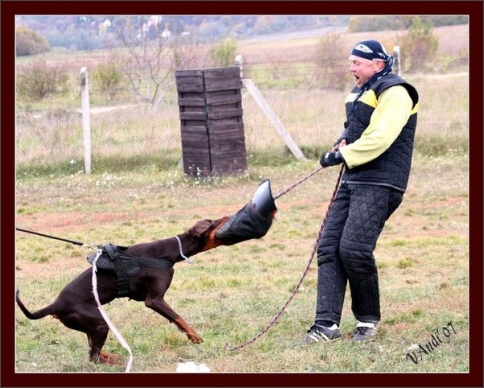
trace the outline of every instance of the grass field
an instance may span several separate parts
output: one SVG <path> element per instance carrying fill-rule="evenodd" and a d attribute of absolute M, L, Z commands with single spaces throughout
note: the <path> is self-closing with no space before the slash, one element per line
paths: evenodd
<path fill-rule="evenodd" d="M 130 345 L 134 356 L 133 372 L 174 372 L 178 361 L 191 361 L 208 365 L 215 372 L 469 372 L 469 319 L 468 160 L 465 155 L 452 158 L 426 158 L 416 154 L 409 188 L 404 202 L 387 224 L 376 251 L 381 280 L 383 327 L 378 341 L 356 345 L 349 340 L 354 324 L 347 299 L 342 325 L 343 339 L 331 345 L 294 348 L 293 343 L 304 335 L 313 320 L 316 282 L 316 263 L 312 263 L 299 291 L 274 326 L 252 344 L 236 351 L 225 350 L 225 342 L 234 347 L 251 339 L 267 326 L 293 292 L 307 265 L 337 177 L 337 169 L 324 170 L 277 200 L 278 211 L 274 225 L 265 237 L 229 247 L 220 247 L 194 257 L 195 265 L 177 264 L 173 283 L 166 299 L 205 339 L 203 345 L 193 345 L 173 326 L 140 303 L 116 300 L 106 307 L 108 315 Z M 315 169 L 316 161 L 287 163 L 281 166 L 251 168 L 246 175 L 201 181 L 186 178 L 179 169 L 143 171 L 119 174 L 74 175 L 57 178 L 24 178 L 17 181 L 17 226 L 87 243 L 111 242 L 121 245 L 150 241 L 180 233 L 202 218 L 216 218 L 234 213 L 250 200 L 259 182 L 269 177 L 275 194 Z M 33 311 L 51 302 L 66 283 L 90 265 L 85 260 L 92 250 L 65 243 L 17 232 L 16 251 L 16 284 L 26 305 Z M 87 341 L 84 334 L 67 329 L 55 320 L 28 321 L 21 313 L 16 313 L 16 367 L 18 372 L 118 372 L 124 369 L 91 364 L 87 360 Z M 450 322 L 455 330 L 440 346 L 414 363 L 407 353 L 419 355 L 416 347 L 427 344 L 435 330 L 441 332 Z M 128 356 L 126 352 L 110 333 L 105 349 Z"/>
<path fill-rule="evenodd" d="M 215 373 L 289 373 L 350 372 L 469 373 L 469 120 L 468 73 L 412 77 L 425 102 L 420 115 L 412 173 L 404 202 L 387 223 L 375 252 L 380 275 L 382 314 L 382 334 L 372 343 L 354 344 L 350 339 L 354 324 L 347 295 L 342 324 L 343 340 L 331 344 L 297 348 L 292 345 L 304 335 L 314 319 L 316 284 L 316 262 L 309 260 L 336 181 L 338 168 L 326 169 L 278 199 L 276 221 L 265 237 L 228 247 L 220 247 L 193 257 L 195 264 L 180 263 L 176 266 L 174 279 L 166 297 L 167 302 L 197 330 L 204 340 L 203 345 L 193 345 L 175 327 L 140 303 L 119 299 L 104 307 L 110 318 L 129 344 L 134 356 L 133 373 L 174 373 L 178 362 L 187 361 L 206 364 Z M 233 214 L 250 200 L 260 182 L 270 178 L 274 194 L 285 189 L 316 168 L 318 160 L 296 161 L 286 156 L 269 157 L 267 163 L 249 159 L 249 170 L 243 175 L 214 177 L 202 180 L 184 176 L 183 169 L 171 162 L 161 165 L 158 160 L 131 168 L 117 168 L 122 162 L 113 158 L 109 169 L 97 168 L 92 175 L 84 175 L 78 165 L 49 174 L 36 168 L 54 155 L 36 154 L 42 147 L 31 147 L 31 152 L 16 179 L 16 222 L 19 227 L 86 243 L 127 245 L 155 240 L 181 233 L 201 219 Z M 15 282 L 26 305 L 33 311 L 50 304 L 68 282 L 89 266 L 86 259 L 91 249 L 16 231 Z M 88 363 L 86 335 L 68 329 L 51 317 L 32 322 L 15 309 L 15 364 L 17 373 L 80 372 L 122 372 L 124 368 Z M 252 139 L 272 143 L 281 141 L 256 131 L 261 128 L 246 121 L 248 145 Z M 267 41 L 241 47 L 254 63 L 267 47 Z M 313 133 L 321 114 L 314 114 L 308 104 L 292 111 L 301 111 L 310 122 L 303 123 Z M 293 293 L 309 264 L 309 269 L 297 293 L 273 327 L 266 328 Z M 317 40 L 308 38 L 289 42 L 295 53 L 302 53 Z M 127 356 L 127 352 L 110 333 L 105 350 Z M 449 35 L 458 40 L 467 37 L 465 29 L 449 28 L 439 39 L 445 44 Z M 288 46 L 280 43 L 271 45 L 273 56 L 283 55 Z M 178 128 L 162 140 L 170 144 L 179 144 Z M 228 351 L 224 345 L 238 346 L 250 341 L 262 331 L 260 338 L 238 350 Z M 329 139 L 311 138 L 309 146 L 322 147 Z M 283 123 L 291 122 L 291 110 L 277 107 L 284 114 Z M 56 132 L 67 136 L 72 128 L 70 122 Z M 428 345 L 438 333 L 442 341 L 430 350 Z M 154 129 L 145 125 L 146 143 L 154 141 L 149 136 Z M 101 136 L 118 136 L 101 126 Z M 443 44 L 449 51 L 467 46 Z M 108 144 L 109 138 L 101 138 L 100 144 Z M 350 40 L 358 40 L 361 36 L 353 35 Z"/>
<path fill-rule="evenodd" d="M 308 155 L 320 154 L 320 148 L 330 146 L 342 131 L 343 104 L 347 91 L 353 84 L 352 76 L 347 76 L 348 87 L 343 90 L 334 90 L 321 87 L 321 79 L 314 59 L 321 37 L 312 37 L 251 42 L 240 42 L 240 51 L 247 62 L 247 76 L 251 78 L 298 146 Z M 36 102 L 17 101 L 16 138 L 16 166 L 19 174 L 78 172 L 82 168 L 84 156 L 81 114 L 78 83 L 79 63 L 85 64 L 93 72 L 96 64 L 108 55 L 107 51 L 87 53 L 58 52 L 54 50 L 47 58 L 48 62 L 58 64 L 69 69 L 70 84 L 69 93 Z M 155 160 L 160 164 L 160 154 L 181 158 L 181 136 L 177 92 L 174 85 L 167 85 L 164 103 L 156 109 L 127 97 L 127 91 L 111 102 L 103 94 L 93 83 L 91 91 L 91 126 L 93 171 L 118 171 L 125 165 L 119 161 L 120 157 L 133 159 L 126 164 L 139 164 Z M 469 121 L 469 73 L 467 68 L 463 65 L 450 71 L 435 71 L 431 74 L 402 74 L 419 91 L 421 102 L 416 144 L 422 153 L 443 154 L 449 149 L 467 150 Z M 287 148 L 279 135 L 251 95 L 244 89 L 242 94 L 245 143 L 248 154 L 255 155 L 266 152 L 284 152 Z M 438 60 L 434 64 L 438 68 L 468 48 L 469 25 L 435 28 L 435 34 L 439 40 Z M 376 39 L 384 39 L 391 48 L 400 32 L 373 32 Z M 344 34 L 343 38 L 349 52 L 352 42 L 365 38 L 365 34 Z M 19 68 L 28 60 L 24 58 L 18 61 Z"/>

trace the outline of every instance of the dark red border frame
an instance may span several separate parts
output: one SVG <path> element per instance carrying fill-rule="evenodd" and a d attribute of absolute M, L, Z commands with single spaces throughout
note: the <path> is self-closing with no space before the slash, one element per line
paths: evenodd
<path fill-rule="evenodd" d="M 470 386 L 483 387 L 482 365 L 483 335 L 482 331 L 483 295 L 482 279 L 483 269 L 482 227 L 483 203 L 483 119 L 482 115 L 483 99 L 483 3 L 479 1 L 281 1 L 274 2 L 267 1 L 116 1 L 1 1 L 1 126 L 1 280 L 1 387 L 96 387 L 142 387 L 168 386 L 185 387 L 255 386 L 278 387 L 356 386 L 362 387 L 399 386 Z M 114 14 L 118 14 L 344 14 L 465 14 L 470 15 L 470 74 L 471 78 L 470 119 L 470 280 L 470 372 L 466 374 L 371 374 L 331 374 L 218 374 L 214 373 L 200 374 L 15 374 L 14 328 L 15 214 L 14 127 L 15 123 L 14 106 L 14 18 L 15 14 Z"/>

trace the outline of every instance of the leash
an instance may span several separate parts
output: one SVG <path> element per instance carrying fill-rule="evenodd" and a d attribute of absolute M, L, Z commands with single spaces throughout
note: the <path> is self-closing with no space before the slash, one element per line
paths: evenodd
<path fill-rule="evenodd" d="M 122 335 L 114 325 L 108 316 L 101 303 L 99 297 L 97 290 L 97 275 L 96 277 L 97 268 L 96 264 L 98 259 L 102 253 L 102 249 L 98 248 L 96 256 L 92 264 L 92 288 L 95 300 L 99 310 L 102 316 L 110 329 L 123 347 L 127 350 L 129 354 L 129 358 L 128 362 L 126 366 L 125 373 L 129 372 L 131 368 L 133 360 L 133 355 L 131 349 L 129 345 Z"/>
<path fill-rule="evenodd" d="M 99 245 L 88 244 L 78 241 L 61 238 L 20 228 L 16 228 L 16 230 L 40 236 L 70 243 L 81 246 L 87 245 L 89 247 L 97 248 L 97 255 L 93 263 L 92 279 L 93 293 L 100 312 L 106 322 L 121 344 L 128 352 L 130 356 L 125 372 L 129 372 L 132 364 L 133 355 L 129 346 L 117 329 L 114 326 L 105 312 L 99 300 L 97 292 L 97 278 L 95 274 L 97 271 L 96 262 L 102 252 Z M 311 254 L 308 262 L 302 276 L 293 292 L 280 310 L 264 330 L 263 330 L 250 340 L 242 344 L 231 348 L 229 343 L 225 343 L 228 350 L 234 350 L 242 348 L 254 342 L 269 330 L 276 322 L 297 293 L 309 269 L 317 249 L 317 243 L 325 226 L 327 218 L 342 177 L 344 166 L 342 166 L 329 204 L 324 219 L 322 223 Z M 290 186 L 275 195 L 274 199 L 281 197 L 313 176 L 325 167 L 320 166 L 315 170 L 311 172 Z M 182 251 L 181 242 L 177 236 L 175 236 L 179 246 L 181 256 L 189 263 L 192 264 L 191 259 L 185 256 Z"/>
<path fill-rule="evenodd" d="M 16 230 L 36 235 L 44 237 L 62 241 L 81 246 L 87 245 L 89 247 L 93 246 L 97 248 L 99 246 L 92 244 L 86 244 L 82 242 L 58 237 L 49 235 L 20 228 L 17 227 Z M 274 196 L 274 200 L 284 195 L 307 180 L 320 171 L 325 167 L 320 166 L 320 167 L 305 176 L 292 185 L 283 190 Z M 192 264 L 191 260 L 184 255 L 182 251 L 181 243 L 176 235 L 174 239 L 177 239 L 179 245 L 181 256 L 191 264 Z"/>
<path fill-rule="evenodd" d="M 296 187 L 301 184 L 305 181 L 310 178 L 317 173 L 323 169 L 325 167 L 320 166 L 320 167 L 308 174 L 292 185 L 283 190 L 274 196 L 274 200 L 278 198 L 287 193 Z"/>
<path fill-rule="evenodd" d="M 49 235 L 43 234 L 41 233 L 28 230 L 19 228 L 16 228 L 16 230 L 40 236 L 58 240 L 70 243 L 81 246 L 87 245 L 85 243 L 73 240 L 66 239 Z M 88 244 L 88 246 L 93 246 L 92 244 Z"/>
<path fill-rule="evenodd" d="M 108 316 L 101 303 L 99 297 L 97 290 L 97 275 L 96 277 L 97 268 L 96 264 L 98 259 L 102 254 L 102 250 L 100 245 L 90 244 L 86 244 L 82 242 L 62 238 L 44 234 L 20 228 L 16 228 L 16 230 L 53 239 L 71 243 L 77 245 L 82 246 L 86 246 L 97 250 L 96 256 L 92 264 L 92 290 L 96 304 L 100 313 L 107 324 L 109 328 L 114 334 L 117 339 L 123 347 L 127 350 L 129 354 L 129 359 L 125 371 L 126 373 L 130 371 L 132 365 L 133 359 L 133 355 L 129 345 L 119 331 L 114 325 Z"/>
<path fill-rule="evenodd" d="M 226 343 L 225 348 L 231 351 L 243 348 L 251 344 L 267 332 L 273 326 L 283 313 L 298 291 L 303 281 L 309 270 L 315 254 L 317 250 L 318 242 L 320 238 L 327 221 L 328 216 L 341 181 L 344 168 L 344 164 L 340 170 L 334 190 L 323 221 L 321 225 L 308 262 L 301 278 L 290 296 L 279 311 L 274 317 L 268 325 L 255 336 L 246 342 L 231 348 L 230 343 Z M 280 193 L 277 197 L 281 196 L 322 169 L 322 167 L 309 174 L 304 178 L 301 181 Z"/>

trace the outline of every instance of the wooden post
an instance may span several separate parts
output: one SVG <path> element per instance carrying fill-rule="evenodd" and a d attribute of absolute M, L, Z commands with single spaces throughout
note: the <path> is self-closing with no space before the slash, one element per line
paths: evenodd
<path fill-rule="evenodd" d="M 88 77 L 88 72 L 86 67 L 82 67 L 80 71 L 81 100 L 82 104 L 82 116 L 83 128 L 84 150 L 84 155 L 85 173 L 90 175 L 91 171 L 91 140 L 90 121 L 89 100 Z"/>

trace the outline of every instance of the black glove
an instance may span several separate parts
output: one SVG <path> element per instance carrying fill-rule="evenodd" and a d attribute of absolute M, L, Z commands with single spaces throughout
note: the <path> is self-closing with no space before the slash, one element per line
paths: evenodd
<path fill-rule="evenodd" d="M 338 152 L 328 152 L 324 154 L 323 155 L 320 160 L 320 165 L 323 167 L 327 167 L 336 165 L 340 164 L 344 161 L 343 160 L 340 153 Z"/>

